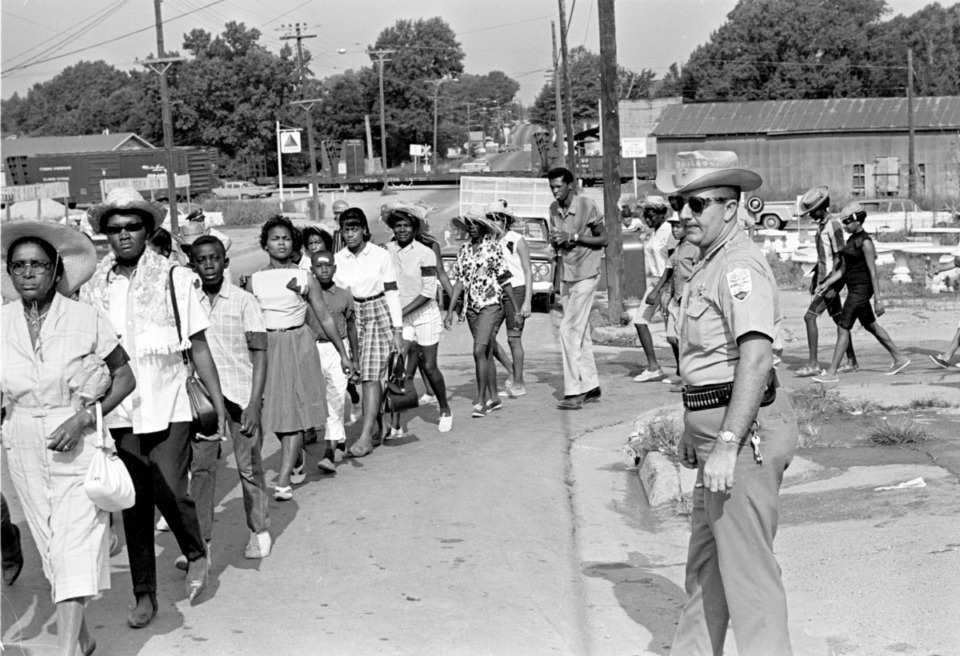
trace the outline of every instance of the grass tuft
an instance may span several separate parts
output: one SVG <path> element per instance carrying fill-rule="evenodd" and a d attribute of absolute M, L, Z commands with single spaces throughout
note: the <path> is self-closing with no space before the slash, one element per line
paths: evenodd
<path fill-rule="evenodd" d="M 677 459 L 679 442 L 682 436 L 682 426 L 674 414 L 665 411 L 659 413 L 647 423 L 644 435 L 644 450 L 648 452 L 653 451 L 658 451 L 674 460 Z"/>
<path fill-rule="evenodd" d="M 930 395 L 931 396 L 917 397 L 912 399 L 907 403 L 907 408 L 913 410 L 918 410 L 932 408 L 946 408 L 955 407 L 955 404 L 941 397 Z"/>
<path fill-rule="evenodd" d="M 899 446 L 923 442 L 929 439 L 929 435 L 919 423 L 906 418 L 898 418 L 891 421 L 886 419 L 876 422 L 867 435 L 867 441 L 877 446 Z"/>

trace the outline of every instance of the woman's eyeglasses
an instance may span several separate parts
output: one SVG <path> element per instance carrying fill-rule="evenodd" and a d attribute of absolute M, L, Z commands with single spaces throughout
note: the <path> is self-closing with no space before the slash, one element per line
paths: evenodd
<path fill-rule="evenodd" d="M 53 263 L 49 261 L 44 261 L 30 260 L 28 261 L 15 261 L 10 264 L 9 269 L 12 275 L 21 276 L 25 274 L 28 269 L 32 272 L 37 273 L 47 273 L 52 269 Z"/>
<path fill-rule="evenodd" d="M 681 212 L 684 206 L 689 206 L 690 210 L 695 214 L 701 214 L 708 205 L 714 203 L 723 203 L 734 199 L 718 197 L 707 197 L 709 198 L 693 197 L 686 199 L 680 195 L 673 195 L 668 197 L 670 207 L 676 212 Z"/>
<path fill-rule="evenodd" d="M 102 232 L 107 235 L 118 235 L 125 231 L 131 234 L 145 229 L 145 225 L 142 223 L 131 223 L 120 226 L 107 226 L 103 228 Z"/>

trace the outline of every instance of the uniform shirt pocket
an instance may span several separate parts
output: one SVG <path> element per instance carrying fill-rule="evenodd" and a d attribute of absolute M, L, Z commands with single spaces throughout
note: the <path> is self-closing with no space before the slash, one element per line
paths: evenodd
<path fill-rule="evenodd" d="M 697 296 L 689 299 L 684 310 L 684 324 L 683 331 L 688 345 L 693 348 L 702 349 L 704 345 L 704 324 L 708 317 L 707 312 L 709 305 L 708 301 L 702 297 Z"/>

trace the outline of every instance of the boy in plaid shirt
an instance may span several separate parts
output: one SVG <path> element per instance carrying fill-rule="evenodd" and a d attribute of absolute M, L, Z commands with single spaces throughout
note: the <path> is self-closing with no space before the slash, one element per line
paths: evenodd
<path fill-rule="evenodd" d="M 252 295 L 224 279 L 224 271 L 229 263 L 223 243 L 211 234 L 197 237 L 190 245 L 190 262 L 202 282 L 201 305 L 209 315 L 210 325 L 205 335 L 219 375 L 225 403 L 234 434 L 233 445 L 243 494 L 247 523 L 251 533 L 244 555 L 249 559 L 265 558 L 273 547 L 269 529 L 268 504 L 261 453 L 262 437 L 260 415 L 266 376 L 267 352 L 266 329 L 258 302 Z M 191 492 L 195 499 L 203 537 L 209 543 L 212 532 L 216 467 L 220 451 L 220 441 L 196 441 L 193 450 Z"/>

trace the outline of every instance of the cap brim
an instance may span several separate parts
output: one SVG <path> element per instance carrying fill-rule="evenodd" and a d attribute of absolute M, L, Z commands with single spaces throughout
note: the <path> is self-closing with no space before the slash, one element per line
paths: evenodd
<path fill-rule="evenodd" d="M 56 289 L 61 293 L 68 297 L 87 281 L 94 273 L 97 263 L 96 248 L 89 237 L 75 228 L 50 221 L 21 221 L 4 223 L 0 240 L 3 260 L 5 264 L 8 249 L 16 240 L 26 236 L 34 236 L 48 242 L 59 252 L 64 264 L 64 274 Z M 4 267 L 2 290 L 3 299 L 13 300 L 19 297 Z"/>
<path fill-rule="evenodd" d="M 656 181 L 656 188 L 666 194 L 684 193 L 704 188 L 729 186 L 727 187 L 736 187 L 745 192 L 758 189 L 762 184 L 762 179 L 760 175 L 750 170 L 738 168 L 732 168 L 708 172 L 679 187 L 675 183 L 674 170 L 663 170 L 658 173 Z"/>

